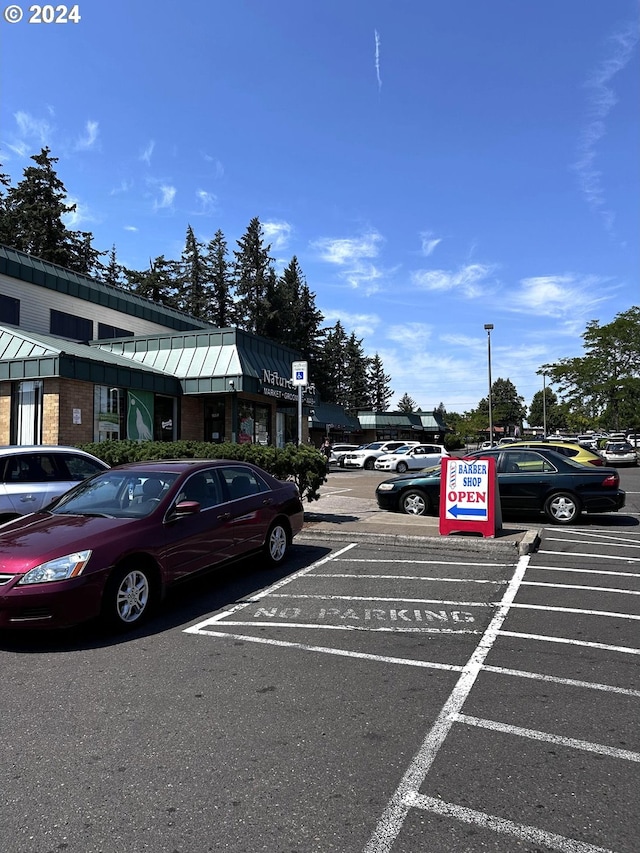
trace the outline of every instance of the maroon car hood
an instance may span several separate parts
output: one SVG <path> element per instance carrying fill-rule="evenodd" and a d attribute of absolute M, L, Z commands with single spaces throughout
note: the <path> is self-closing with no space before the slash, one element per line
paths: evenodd
<path fill-rule="evenodd" d="M 103 544 L 118 537 L 119 532 L 133 524 L 140 525 L 140 519 L 119 519 L 100 517 L 73 515 L 53 515 L 46 513 L 35 513 L 10 522 L 0 528 L 0 573 L 21 574 L 46 561 L 78 551 L 95 548 L 98 543 Z"/>

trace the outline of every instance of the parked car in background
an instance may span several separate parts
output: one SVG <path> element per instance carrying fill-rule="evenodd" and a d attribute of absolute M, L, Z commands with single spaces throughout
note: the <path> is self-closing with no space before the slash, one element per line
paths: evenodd
<path fill-rule="evenodd" d="M 622 466 L 634 466 L 638 464 L 638 453 L 632 444 L 627 441 L 608 441 L 600 452 L 606 463 L 617 467 Z"/>
<path fill-rule="evenodd" d="M 551 438 L 540 440 L 520 440 L 509 445 L 510 447 L 521 448 L 542 448 L 551 449 L 579 463 L 597 466 L 601 466 L 605 464 L 602 456 L 597 452 L 574 441 L 569 441 L 560 439 Z"/>
<path fill-rule="evenodd" d="M 415 446 L 405 445 L 392 453 L 383 455 L 377 458 L 374 464 L 375 470 L 386 471 L 394 471 L 401 473 L 411 470 L 417 470 L 438 464 L 443 457 L 449 456 L 448 452 L 442 445 L 420 444 Z"/>
<path fill-rule="evenodd" d="M 109 469 L 108 465 L 97 457 L 73 447 L 41 445 L 31 446 L 0 446 L 0 523 L 37 511 L 81 481 L 96 474 Z"/>
<path fill-rule="evenodd" d="M 414 446 L 419 445 L 418 441 L 411 442 L 396 440 L 379 441 L 364 445 L 355 451 L 347 452 L 343 458 L 345 467 L 350 468 L 362 468 L 366 470 L 373 470 L 376 459 L 383 455 L 391 453 L 404 445 Z"/>
<path fill-rule="evenodd" d="M 551 523 L 565 525 L 576 522 L 582 513 L 600 513 L 617 511 L 625 505 L 626 493 L 620 489 L 620 478 L 616 469 L 583 465 L 553 450 L 545 448 L 526 449 L 510 446 L 477 451 L 464 457 L 470 459 L 489 456 L 495 458 L 501 506 L 505 514 L 543 513 Z M 439 512 L 440 488 L 440 465 L 414 473 L 406 473 L 380 483 L 376 490 L 376 498 L 380 509 L 403 512 L 412 515 L 422 515 Z"/>
<path fill-rule="evenodd" d="M 629 432 L 627 435 L 625 440 L 629 442 L 633 446 L 636 448 L 640 448 L 640 432 Z"/>
<path fill-rule="evenodd" d="M 331 454 L 329 458 L 329 464 L 339 465 L 340 467 L 344 467 L 344 455 L 347 453 L 358 449 L 362 445 L 348 444 L 334 444 L 331 449 Z"/>
<path fill-rule="evenodd" d="M 68 626 L 101 615 L 114 627 L 125 628 L 139 624 L 173 584 L 193 574 L 260 551 L 269 565 L 280 565 L 294 536 L 303 528 L 303 508 L 297 487 L 289 481 L 279 481 L 253 464 L 224 460 L 185 460 L 133 463 L 115 467 L 81 483 L 39 513 L 10 521 L 0 528 L 0 628 Z"/>

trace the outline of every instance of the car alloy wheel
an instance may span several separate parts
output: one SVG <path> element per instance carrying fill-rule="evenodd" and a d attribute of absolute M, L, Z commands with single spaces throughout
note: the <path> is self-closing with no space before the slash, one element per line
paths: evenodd
<path fill-rule="evenodd" d="M 104 599 L 104 614 L 108 623 L 117 628 L 125 628 L 130 627 L 142 621 L 149 613 L 153 595 L 151 577 L 146 569 L 135 568 L 130 564 L 126 564 L 113 573 L 106 587 Z"/>
<path fill-rule="evenodd" d="M 568 525 L 575 521 L 580 512 L 580 507 L 577 501 L 570 493 L 563 492 L 559 492 L 549 497 L 545 503 L 544 510 L 551 523 Z"/>
<path fill-rule="evenodd" d="M 430 504 L 428 497 L 423 492 L 416 490 L 409 490 L 402 495 L 401 500 L 401 509 L 405 514 L 421 516 L 425 515 L 429 512 Z"/>
<path fill-rule="evenodd" d="M 397 465 L 396 469 L 398 473 L 404 473 L 408 470 L 408 466 L 406 462 L 399 462 Z"/>
<path fill-rule="evenodd" d="M 265 544 L 265 550 L 269 563 L 273 566 L 280 564 L 285 558 L 289 542 L 289 537 L 287 531 L 281 523 L 275 523 L 270 529 Z"/>
<path fill-rule="evenodd" d="M 364 469 L 369 470 L 373 470 L 374 468 L 375 462 L 375 458 L 367 458 L 364 463 Z"/>

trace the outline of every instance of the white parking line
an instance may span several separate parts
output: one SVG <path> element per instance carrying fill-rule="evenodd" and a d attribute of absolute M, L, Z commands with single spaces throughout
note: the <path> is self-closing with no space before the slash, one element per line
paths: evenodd
<path fill-rule="evenodd" d="M 583 553 L 549 550 L 545 548 L 543 552 L 546 555 L 560 556 L 573 558 L 578 557 L 582 557 L 592 559 L 596 558 L 599 559 L 615 560 L 619 562 L 622 561 L 630 563 L 640 562 L 640 557 L 632 557 L 609 554 L 597 553 Z M 625 547 L 640 547 L 640 546 L 627 546 Z M 564 541 L 562 540 L 548 540 L 551 541 Z"/>
<path fill-rule="evenodd" d="M 500 604 L 484 634 L 463 670 L 453 690 L 408 768 L 387 806 L 371 838 L 365 848 L 365 853 L 383 853 L 390 850 L 401 830 L 412 803 L 412 799 L 416 796 L 453 724 L 455 714 L 460 712 L 496 639 L 517 592 L 531 557 L 527 555 L 520 558 Z"/>
<path fill-rule="evenodd" d="M 531 567 L 537 571 L 539 570 L 555 572 L 578 573 L 626 577 L 631 578 L 640 578 L 640 573 L 617 571 L 580 568 L 573 568 L 557 566 L 537 566 Z"/>
<path fill-rule="evenodd" d="M 537 605 L 531 604 L 513 603 L 511 608 L 522 609 L 541 610 L 549 612 L 572 613 L 582 615 L 591 615 L 618 618 L 633 620 L 640 620 L 640 615 L 630 614 L 608 611 L 600 611 L 576 608 L 551 606 L 549 605 Z"/>
<path fill-rule="evenodd" d="M 407 580 L 414 581 L 469 583 L 496 585 L 504 586 L 508 581 L 498 580 L 440 577 L 434 576 L 389 575 L 375 574 L 361 574 L 355 575 L 347 573 L 317 573 L 310 577 L 315 578 L 319 577 L 328 578 L 343 578 L 359 580 L 362 579 L 381 579 L 399 581 Z"/>
<path fill-rule="evenodd" d="M 269 597 L 277 598 L 300 599 L 344 600 L 349 601 L 386 602 L 400 602 L 408 604 L 413 603 L 460 606 L 477 607 L 491 607 L 496 606 L 489 602 L 473 602 L 453 600 L 435 599 L 422 599 L 391 597 L 359 596 L 290 593 L 274 593 Z"/>
<path fill-rule="evenodd" d="M 617 646 L 606 644 L 545 635 L 540 635 L 502 630 L 498 632 L 502 636 L 510 636 L 515 638 L 535 640 L 545 642 L 565 644 L 598 649 L 635 655 L 640 655 L 640 649 L 636 649 L 631 647 Z"/>
<path fill-rule="evenodd" d="M 581 740 L 502 723 L 463 714 L 457 714 L 456 721 L 469 725 L 518 736 L 594 753 L 612 758 L 640 762 L 640 753 Z"/>
<path fill-rule="evenodd" d="M 593 591 L 603 593 L 613 593 L 629 595 L 640 595 L 640 591 L 617 588 L 612 588 L 572 584 L 560 584 L 544 582 L 527 581 L 523 581 L 523 586 L 528 586 L 545 587 L 553 589 L 567 589 L 589 591 Z"/>
<path fill-rule="evenodd" d="M 409 805 L 440 815 L 452 818 L 465 823 L 487 829 L 497 833 L 507 834 L 521 841 L 531 842 L 562 853 L 613 853 L 613 851 L 548 832 L 529 825 L 521 824 L 475 810 L 450 803 L 431 797 L 413 793 L 410 797 Z"/>

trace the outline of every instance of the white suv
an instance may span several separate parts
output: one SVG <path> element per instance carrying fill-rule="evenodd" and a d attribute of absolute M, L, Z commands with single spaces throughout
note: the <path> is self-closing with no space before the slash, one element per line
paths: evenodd
<path fill-rule="evenodd" d="M 385 454 L 392 453 L 399 448 L 407 445 L 416 446 L 419 442 L 410 442 L 395 440 L 397 441 L 380 441 L 371 443 L 355 451 L 346 454 L 343 458 L 345 468 L 362 468 L 366 470 L 373 470 L 376 459 Z"/>
<path fill-rule="evenodd" d="M 441 445 L 422 444 L 415 446 L 403 447 L 391 454 L 380 456 L 375 462 L 375 469 L 385 471 L 395 471 L 402 474 L 408 470 L 417 470 L 438 465 L 443 457 L 449 457 L 448 451 Z"/>

